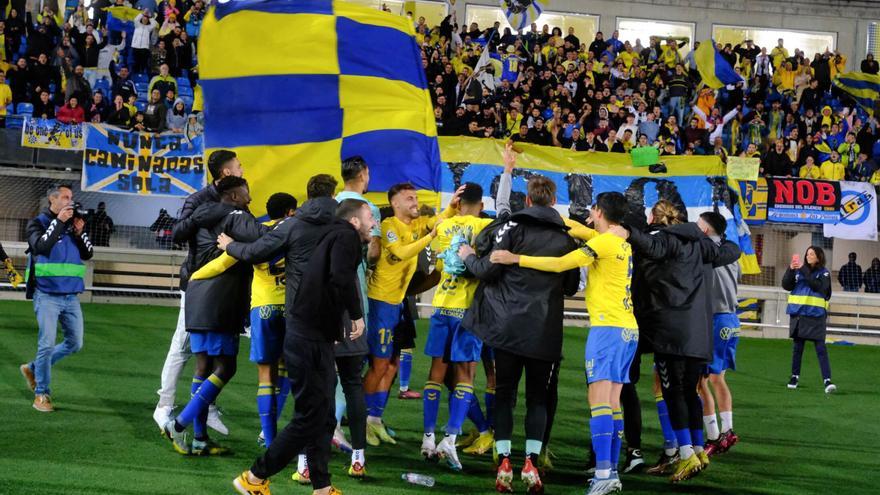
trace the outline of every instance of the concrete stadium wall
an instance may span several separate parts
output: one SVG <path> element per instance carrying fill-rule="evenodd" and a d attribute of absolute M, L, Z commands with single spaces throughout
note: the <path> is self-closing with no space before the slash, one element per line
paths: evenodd
<path fill-rule="evenodd" d="M 810 0 L 778 1 L 732 0 L 638 0 L 620 1 L 598 0 L 587 2 L 583 0 L 548 0 L 546 10 L 600 15 L 599 27 L 608 37 L 616 28 L 617 17 L 627 17 L 695 23 L 695 39 L 699 41 L 711 38 L 713 24 L 719 24 L 808 31 L 825 31 L 837 33 L 837 49 L 849 59 L 849 68 L 856 67 L 866 53 L 868 24 L 880 20 L 880 13 L 875 2 L 861 1 L 832 1 Z M 490 0 L 465 1 L 459 0 L 454 9 L 460 25 L 465 21 L 465 5 L 483 5 L 497 7 L 500 3 Z"/>

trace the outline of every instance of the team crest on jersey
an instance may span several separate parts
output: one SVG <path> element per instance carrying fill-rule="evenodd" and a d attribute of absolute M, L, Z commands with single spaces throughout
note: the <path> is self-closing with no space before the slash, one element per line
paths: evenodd
<path fill-rule="evenodd" d="M 739 328 L 722 327 L 719 332 L 719 337 L 723 340 L 729 340 L 735 337 L 739 337 Z"/>
<path fill-rule="evenodd" d="M 388 231 L 386 235 L 386 239 L 387 239 L 389 243 L 393 243 L 397 241 L 399 239 L 394 231 Z"/>

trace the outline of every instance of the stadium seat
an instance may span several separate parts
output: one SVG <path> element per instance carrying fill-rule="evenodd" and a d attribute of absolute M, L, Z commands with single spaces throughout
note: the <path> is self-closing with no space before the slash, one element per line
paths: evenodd
<path fill-rule="evenodd" d="M 189 79 L 184 77 L 178 77 L 177 80 L 177 84 L 179 88 L 186 87 L 191 87 Z"/>
<path fill-rule="evenodd" d="M 106 78 L 101 78 L 96 81 L 92 89 L 95 91 L 100 89 L 105 96 L 109 93 L 111 86 L 110 82 Z"/>
<path fill-rule="evenodd" d="M 7 107 L 7 116 L 16 114 L 15 113 L 15 104 L 9 104 Z"/>
<path fill-rule="evenodd" d="M 132 76 L 132 80 L 137 84 L 137 83 L 141 83 L 148 84 L 149 82 L 149 77 L 145 74 L 141 73 L 137 73 Z"/>
<path fill-rule="evenodd" d="M 145 111 L 146 107 L 146 102 L 142 101 L 137 101 L 135 104 L 136 108 L 141 112 Z"/>
<path fill-rule="evenodd" d="M 149 84 L 147 83 L 135 82 L 135 86 L 138 93 L 142 93 L 146 94 L 147 90 L 148 92 Z"/>
<path fill-rule="evenodd" d="M 33 105 L 29 103 L 19 103 L 17 106 L 17 113 L 23 115 L 27 115 L 29 116 L 33 114 Z"/>
<path fill-rule="evenodd" d="M 181 86 L 180 88 L 179 86 L 178 92 L 179 96 L 184 97 L 193 97 L 193 89 L 189 87 L 185 87 Z"/>
<path fill-rule="evenodd" d="M 192 96 L 185 96 L 181 95 L 180 97 L 184 102 L 185 106 L 188 111 L 190 110 L 192 106 L 194 101 Z"/>

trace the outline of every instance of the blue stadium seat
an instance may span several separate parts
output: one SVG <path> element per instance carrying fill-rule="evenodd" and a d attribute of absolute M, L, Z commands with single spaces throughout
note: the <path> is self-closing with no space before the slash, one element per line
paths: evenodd
<path fill-rule="evenodd" d="M 178 87 L 191 87 L 190 82 L 188 78 L 182 77 L 178 77 L 177 79 L 177 83 Z"/>
<path fill-rule="evenodd" d="M 193 97 L 189 96 L 185 96 L 181 95 L 180 97 L 184 102 L 185 106 L 187 110 L 191 109 L 191 108 L 193 104 Z"/>
<path fill-rule="evenodd" d="M 7 116 L 15 114 L 15 104 L 9 104 L 7 107 Z"/>
<path fill-rule="evenodd" d="M 106 97 L 109 93 L 111 86 L 110 81 L 104 78 L 101 78 L 96 81 L 93 87 L 93 91 L 97 90 L 101 90 Z"/>
<path fill-rule="evenodd" d="M 50 83 L 49 86 L 50 95 L 55 94 L 56 88 L 56 84 L 54 83 Z"/>
<path fill-rule="evenodd" d="M 23 115 L 27 115 L 29 116 L 33 114 L 33 105 L 29 103 L 19 103 L 17 107 L 17 113 Z"/>
<path fill-rule="evenodd" d="M 132 76 L 132 80 L 136 83 L 143 83 L 148 84 L 149 82 L 149 77 L 145 74 L 141 73 L 137 73 Z"/>
<path fill-rule="evenodd" d="M 178 92 L 179 96 L 184 97 L 192 97 L 194 96 L 193 89 L 189 87 L 181 87 L 183 86 L 179 87 Z"/>
<path fill-rule="evenodd" d="M 145 93 L 148 91 L 149 85 L 148 83 L 135 82 L 135 86 L 138 93 Z"/>
<path fill-rule="evenodd" d="M 146 107 L 146 102 L 142 101 L 137 101 L 135 104 L 136 108 L 141 112 L 145 111 Z"/>

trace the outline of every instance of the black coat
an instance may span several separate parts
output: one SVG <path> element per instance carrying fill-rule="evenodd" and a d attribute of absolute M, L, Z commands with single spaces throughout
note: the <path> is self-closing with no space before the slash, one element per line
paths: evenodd
<path fill-rule="evenodd" d="M 299 337 L 323 338 L 327 342 L 343 341 L 343 327 L 350 329 L 351 320 L 363 318 L 360 288 L 357 273 L 362 254 L 362 243 L 357 232 L 349 222 L 335 218 L 329 225 L 313 225 L 303 221 L 307 229 L 325 233 L 309 257 L 309 262 L 304 265 L 300 285 L 309 289 L 297 291 L 292 307 L 287 313 L 287 318 Z M 360 338 L 366 340 L 365 335 Z"/>
<path fill-rule="evenodd" d="M 790 338 L 796 338 L 824 342 L 826 337 L 827 327 L 827 315 L 820 317 L 816 317 L 797 315 L 790 315 Z M 825 271 L 812 274 L 805 264 L 800 270 L 801 275 L 807 279 L 812 290 L 825 294 L 826 300 L 830 299 L 832 293 L 830 272 Z M 788 291 L 793 290 L 796 282 L 795 271 L 787 267 L 782 280 L 782 288 Z"/>
<path fill-rule="evenodd" d="M 309 266 L 318 260 L 317 246 L 328 233 L 338 230 L 335 217 L 337 202 L 331 198 L 318 198 L 307 201 L 297 212 L 295 216 L 280 221 L 264 236 L 252 243 L 233 242 L 226 249 L 231 256 L 251 264 L 266 262 L 279 253 L 285 253 L 285 281 L 286 285 L 285 308 L 287 335 L 312 340 L 327 340 L 321 329 L 307 324 L 300 325 L 296 322 L 307 322 L 307 317 L 294 312 L 299 301 L 310 301 L 314 294 L 308 295 L 299 300 L 300 287 L 307 287 L 306 292 L 314 292 L 322 286 L 314 286 L 313 275 L 308 272 Z M 358 297 L 358 303 L 355 308 L 349 308 L 350 318 L 355 320 L 364 316 Z M 341 310 L 336 314 L 324 316 L 338 318 L 339 326 L 335 331 L 341 332 Z M 357 295 L 359 288 L 355 272 L 351 287 Z M 361 252 L 359 247 L 357 253 L 350 258 L 355 265 L 361 258 Z"/>
<path fill-rule="evenodd" d="M 220 275 L 207 279 L 189 281 L 186 292 L 185 319 L 187 332 L 202 332 L 241 333 L 245 327 L 250 307 L 250 288 L 253 270 L 251 264 L 237 263 Z M 190 218 L 199 226 L 189 252 L 193 259 L 193 272 L 220 256 L 222 252 L 217 246 L 217 238 L 220 233 L 224 233 L 234 238 L 247 242 L 255 240 L 266 230 L 251 214 L 226 203 L 210 202 L 199 207 Z"/>
<path fill-rule="evenodd" d="M 186 291 L 189 276 L 193 271 L 191 267 L 193 260 L 194 245 L 193 242 L 198 226 L 190 217 L 196 209 L 204 203 L 213 202 L 219 202 L 219 196 L 213 183 L 187 197 L 178 215 L 178 220 L 174 225 L 172 231 L 172 239 L 175 244 L 187 244 L 190 248 L 186 259 L 180 268 L 180 290 Z"/>
<path fill-rule="evenodd" d="M 647 234 L 634 228 L 629 239 L 636 255 L 636 266 L 632 283 L 634 311 L 642 338 L 647 340 L 647 345 L 657 353 L 711 360 L 713 351 L 712 311 L 710 290 L 713 266 L 722 266 L 737 261 L 741 252 L 736 244 L 725 240 L 719 247 L 692 222 L 668 227 L 649 226 Z"/>
<path fill-rule="evenodd" d="M 545 361 L 556 361 L 561 358 L 564 296 L 576 292 L 579 279 L 579 269 L 557 274 L 519 267 L 492 264 L 487 257 L 469 256 L 464 262 L 469 272 L 481 280 L 471 306 L 464 315 L 462 325 L 476 335 L 487 345 L 518 355 Z M 559 257 L 577 248 L 577 244 L 567 233 L 568 229 L 557 211 L 548 207 L 530 207 L 510 216 L 510 220 L 498 229 L 493 240 L 493 250 L 508 250 L 516 254 Z"/>

